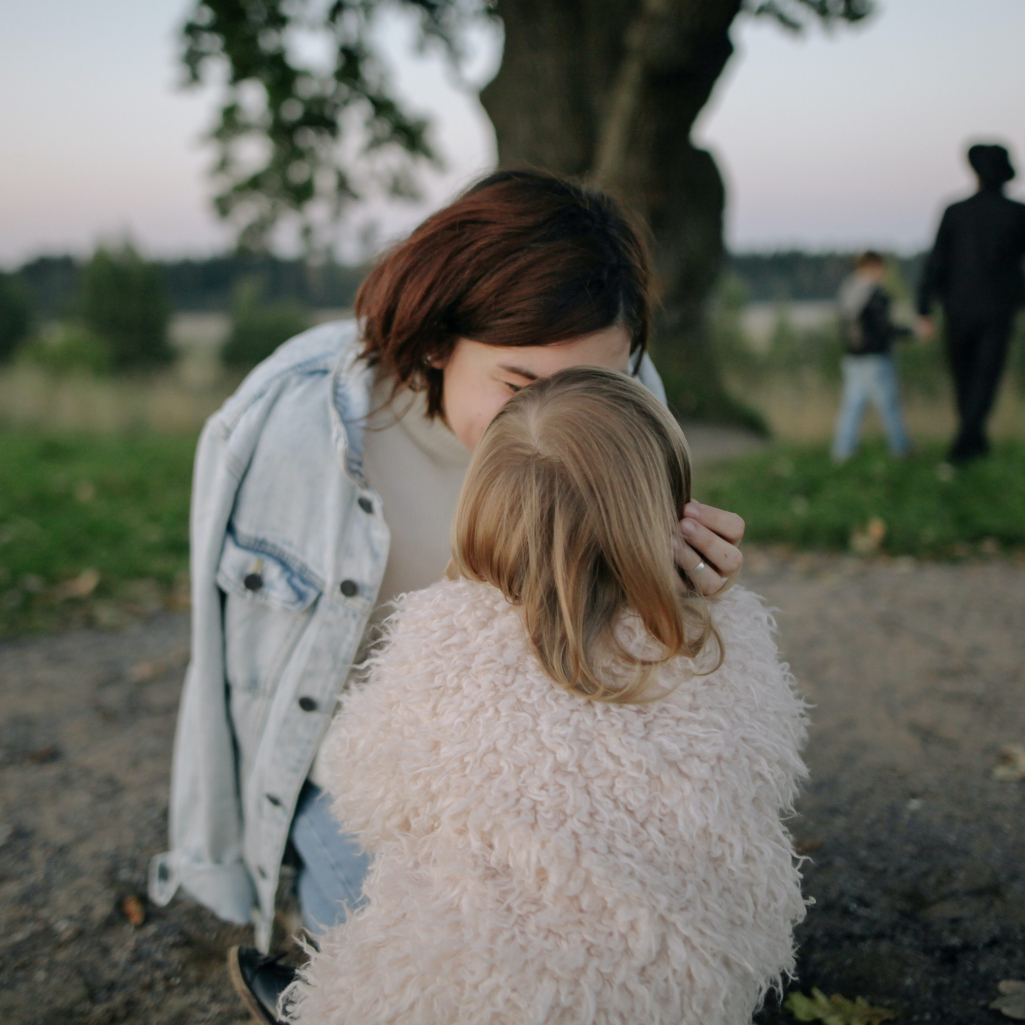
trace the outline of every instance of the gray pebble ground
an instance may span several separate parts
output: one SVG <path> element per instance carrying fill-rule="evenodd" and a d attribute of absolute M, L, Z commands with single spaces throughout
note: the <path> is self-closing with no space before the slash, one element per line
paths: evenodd
<path fill-rule="evenodd" d="M 989 775 L 1001 744 L 1025 744 L 1025 569 L 1006 561 L 953 565 L 858 561 L 838 556 L 796 556 L 749 550 L 746 583 L 778 605 L 783 647 L 813 708 L 814 728 L 807 756 L 813 774 L 792 830 L 809 857 L 805 890 L 816 901 L 800 934 L 800 986 L 857 996 L 900 1012 L 899 1022 L 967 1023 L 1007 1021 L 987 1006 L 1002 979 L 1025 979 L 1025 782 L 998 782 Z M 0 644 L 0 1021 L 6 1025 L 65 1025 L 125 1022 L 173 1025 L 246 1021 L 223 969 L 225 949 L 249 936 L 180 898 L 163 910 L 144 906 L 145 923 L 133 926 L 126 918 L 125 899 L 144 894 L 147 860 L 164 845 L 169 760 L 177 701 L 188 642 L 187 616 L 163 614 L 119 632 L 86 631 Z M 759 1016 L 762 1023 L 793 1020 L 770 1006 Z"/>

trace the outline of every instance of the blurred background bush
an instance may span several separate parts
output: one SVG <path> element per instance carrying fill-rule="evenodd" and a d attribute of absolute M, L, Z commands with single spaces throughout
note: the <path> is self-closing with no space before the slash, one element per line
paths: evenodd
<path fill-rule="evenodd" d="M 265 285 L 260 279 L 248 278 L 237 284 L 231 310 L 231 328 L 221 351 L 222 362 L 229 368 L 250 369 L 267 357 L 283 342 L 307 329 L 310 325 L 310 314 L 296 299 L 289 299 L 267 302 L 264 298 Z"/>
<path fill-rule="evenodd" d="M 80 281 L 79 313 L 84 326 L 109 347 L 111 369 L 123 371 L 161 367 L 173 362 L 174 354 L 168 340 L 170 309 L 165 278 L 159 267 L 142 259 L 133 247 L 127 243 L 117 251 L 99 247 L 83 269 Z"/>
<path fill-rule="evenodd" d="M 32 338 L 31 342 L 21 349 L 20 358 L 25 365 L 37 367 L 56 376 L 63 376 L 70 373 L 83 372 L 96 376 L 107 374 L 113 369 L 113 348 L 107 340 L 80 323 L 72 322 L 57 322 L 48 325 Z"/>
<path fill-rule="evenodd" d="M 31 292 L 23 281 L 16 275 L 0 273 L 0 364 L 10 360 L 16 349 L 29 335 L 32 324 L 33 308 Z"/>

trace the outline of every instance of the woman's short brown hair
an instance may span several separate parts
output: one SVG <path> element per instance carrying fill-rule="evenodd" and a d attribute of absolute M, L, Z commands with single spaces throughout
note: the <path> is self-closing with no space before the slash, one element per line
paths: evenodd
<path fill-rule="evenodd" d="M 522 610 L 532 648 L 553 682 L 592 700 L 627 703 L 659 697 L 650 684 L 653 668 L 681 654 L 695 658 L 711 636 L 719 640 L 704 596 L 681 580 L 674 561 L 673 540 L 690 494 L 690 466 L 685 437 L 673 417 L 642 385 L 623 374 L 595 367 L 572 367 L 530 385 L 507 402 L 492 421 L 475 450 L 458 503 L 452 530 L 453 559 L 448 574 L 491 583 Z M 643 626 L 640 645 L 623 643 L 624 614 Z"/>
<path fill-rule="evenodd" d="M 361 325 L 365 358 L 393 378 L 395 385 L 427 390 L 428 417 L 442 412 L 442 372 L 431 365 L 445 359 L 460 337 L 490 345 L 520 346 L 556 343 L 619 324 L 630 334 L 631 352 L 639 358 L 647 343 L 649 324 L 649 262 L 641 236 L 611 198 L 604 193 L 546 173 L 526 170 L 496 172 L 484 178 L 449 206 L 429 217 L 404 241 L 385 254 L 362 283 L 354 306 Z"/>

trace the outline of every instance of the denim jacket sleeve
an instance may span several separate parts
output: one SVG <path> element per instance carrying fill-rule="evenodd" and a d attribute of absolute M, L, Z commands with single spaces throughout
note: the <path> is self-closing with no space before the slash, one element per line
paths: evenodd
<path fill-rule="evenodd" d="M 248 924 L 254 901 L 253 887 L 242 859 L 242 826 L 232 728 L 224 695 L 224 674 L 221 599 L 215 580 L 220 551 L 242 469 L 230 453 L 230 435 L 217 415 L 209 420 L 200 438 L 195 460 L 190 520 L 192 615 L 192 654 L 182 694 L 173 755 L 170 819 L 171 851 L 154 859 L 151 869 L 150 895 L 156 904 L 166 904 L 180 885 L 226 921 Z"/>
<path fill-rule="evenodd" d="M 179 886 L 224 919 L 242 924 L 255 918 L 261 939 L 267 938 L 280 857 L 271 869 L 269 851 L 284 846 L 293 802 L 288 792 L 264 794 L 266 776 L 285 773 L 299 790 L 347 667 L 341 664 L 359 641 L 387 555 L 387 528 L 370 515 L 352 537 L 350 506 L 371 492 L 356 481 L 361 443 L 347 433 L 345 412 L 357 420 L 366 410 L 367 382 L 344 368 L 355 352 L 355 324 L 341 323 L 320 327 L 292 340 L 256 369 L 203 429 L 195 460 L 190 524 L 192 609 L 192 654 L 183 689 L 173 756 L 170 820 L 171 850 L 152 860 L 149 893 L 156 904 L 167 904 Z M 269 625 L 287 640 L 279 645 L 283 664 L 258 680 L 246 678 L 245 652 L 257 650 Z M 361 579 L 360 595 L 322 595 L 343 570 Z M 294 706 L 301 689 L 318 711 L 308 716 Z M 355 545 L 361 557 L 346 563 L 346 551 Z"/>

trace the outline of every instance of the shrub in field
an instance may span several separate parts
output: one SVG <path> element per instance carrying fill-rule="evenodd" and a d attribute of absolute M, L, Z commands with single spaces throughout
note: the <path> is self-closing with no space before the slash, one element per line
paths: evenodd
<path fill-rule="evenodd" d="M 81 279 L 80 310 L 85 326 L 109 345 L 112 367 L 116 370 L 148 369 L 171 363 L 174 354 L 168 340 L 170 310 L 165 282 L 160 268 L 144 260 L 131 245 L 127 244 L 117 251 L 99 247 L 83 270 Z"/>
<path fill-rule="evenodd" d="M 745 334 L 742 316 L 748 301 L 748 289 L 744 281 L 735 274 L 726 273 L 721 277 L 709 309 L 709 337 L 712 351 L 727 379 L 737 379 L 747 383 L 757 379 L 762 370 L 762 356 L 755 352 Z"/>
<path fill-rule="evenodd" d="M 262 287 L 260 282 L 251 279 L 242 283 L 236 290 L 233 304 L 231 330 L 221 352 L 223 362 L 231 368 L 249 369 L 271 354 L 280 344 L 309 327 L 310 322 L 307 311 L 297 303 L 289 301 L 265 303 L 262 298 Z"/>
<path fill-rule="evenodd" d="M 780 314 L 773 330 L 765 360 L 765 370 L 790 375 L 809 373 L 816 375 L 824 382 L 836 382 L 839 378 L 843 352 L 838 323 L 829 322 L 815 328 L 799 329 L 792 324 L 785 314 Z"/>
<path fill-rule="evenodd" d="M 21 357 L 26 363 L 31 363 L 55 374 L 62 374 L 83 371 L 96 375 L 108 373 L 113 366 L 113 355 L 110 344 L 103 338 L 79 323 L 59 323 L 55 328 L 37 336 L 21 349 Z"/>
<path fill-rule="evenodd" d="M 14 275 L 0 274 L 0 362 L 4 362 L 11 357 L 17 347 L 29 334 L 32 325 L 33 313 L 31 296 L 27 288 Z"/>

